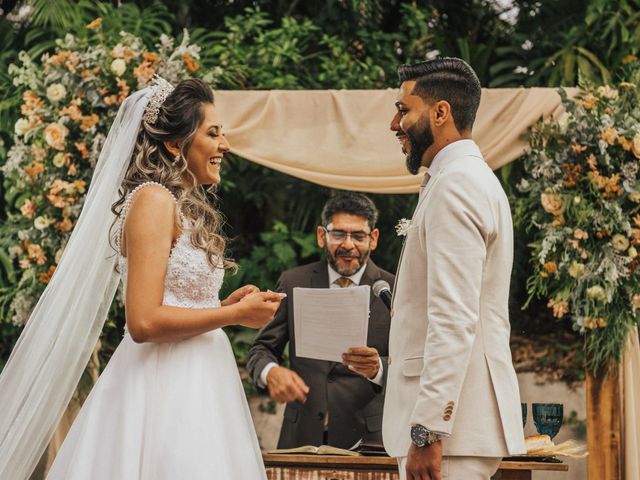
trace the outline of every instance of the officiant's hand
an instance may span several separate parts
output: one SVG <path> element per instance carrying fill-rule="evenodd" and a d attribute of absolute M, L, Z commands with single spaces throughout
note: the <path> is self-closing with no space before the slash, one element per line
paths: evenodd
<path fill-rule="evenodd" d="M 287 295 L 283 293 L 271 292 L 262 292 L 258 291 L 246 295 L 239 301 L 229 307 L 236 310 L 235 315 L 237 315 L 237 324 L 251 328 L 260 328 L 271 321 L 274 317 L 282 301 Z"/>
<path fill-rule="evenodd" d="M 347 352 L 342 355 L 343 363 L 346 366 L 351 370 L 367 378 L 371 379 L 375 378 L 378 373 L 380 365 L 380 359 L 378 351 L 374 348 L 364 346 L 366 347 L 358 347 L 350 348 Z"/>
<path fill-rule="evenodd" d="M 281 403 L 288 403 L 296 400 L 301 403 L 305 403 L 309 389 L 302 378 L 295 372 L 285 367 L 278 366 L 271 368 L 267 376 L 267 385 L 270 397 L 275 401 Z"/>
<path fill-rule="evenodd" d="M 221 303 L 222 306 L 226 306 L 234 304 L 243 299 L 247 295 L 260 291 L 258 287 L 254 285 L 249 284 L 242 287 L 238 289 L 233 292 L 224 300 Z"/>

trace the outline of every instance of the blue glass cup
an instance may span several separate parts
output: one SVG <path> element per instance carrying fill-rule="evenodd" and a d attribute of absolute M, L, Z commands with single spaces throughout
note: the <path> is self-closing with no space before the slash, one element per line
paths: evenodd
<path fill-rule="evenodd" d="M 532 403 L 532 412 L 534 424 L 539 434 L 544 434 L 548 435 L 553 439 L 557 434 L 563 422 L 563 404 L 553 403 Z"/>
<path fill-rule="evenodd" d="M 523 428 L 524 428 L 526 424 L 527 414 L 527 404 L 525 403 L 521 403 L 522 420 L 523 424 Z"/>

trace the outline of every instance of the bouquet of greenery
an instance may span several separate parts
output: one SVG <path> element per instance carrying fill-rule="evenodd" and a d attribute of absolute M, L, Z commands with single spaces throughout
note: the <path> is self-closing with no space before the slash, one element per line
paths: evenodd
<path fill-rule="evenodd" d="M 99 17 L 86 26 L 88 34 L 78 37 L 69 34 L 58 42 L 53 53 L 43 55 L 40 62 L 33 62 L 25 52 L 20 54 L 21 66 L 11 65 L 10 70 L 15 86 L 23 90 L 22 117 L 16 121 L 13 145 L 2 168 L 8 220 L 0 229 L 0 260 L 13 277 L 13 282 L 0 292 L 0 322 L 9 322 L 19 326 L 25 323 L 35 303 L 52 276 L 81 210 L 85 194 L 106 135 L 121 103 L 131 91 L 145 87 L 156 73 L 173 82 L 199 74 L 199 47 L 189 43 L 189 36 L 186 31 L 178 45 L 172 37 L 162 34 L 154 50 L 146 49 L 141 39 L 122 31 L 118 38 L 104 38 Z M 206 78 L 210 82 L 215 83 L 215 78 Z"/>
<path fill-rule="evenodd" d="M 585 334 L 588 367 L 594 372 L 621 358 L 629 329 L 638 323 L 640 306 L 640 275 L 638 270 L 640 243 L 640 101 L 636 74 L 633 82 L 622 82 L 615 88 L 604 86 L 584 89 L 575 99 L 569 99 L 564 91 L 560 91 L 566 111 L 556 119 L 541 120 L 532 130 L 529 150 L 524 158 L 525 174 L 517 187 L 522 194 L 516 201 L 516 222 L 525 226 L 533 237 L 531 245 L 534 273 L 528 280 L 529 301 L 534 296 L 547 298 L 549 307 L 557 319 L 570 318 L 573 328 Z"/>

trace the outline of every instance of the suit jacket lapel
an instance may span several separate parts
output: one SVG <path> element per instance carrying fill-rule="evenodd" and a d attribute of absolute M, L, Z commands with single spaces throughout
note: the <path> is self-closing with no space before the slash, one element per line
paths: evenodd
<path fill-rule="evenodd" d="M 317 263 L 310 280 L 311 288 L 329 288 L 329 284 L 328 267 L 326 261 L 322 261 Z"/>
<path fill-rule="evenodd" d="M 360 285 L 367 285 L 372 286 L 375 282 L 381 278 L 381 276 L 378 268 L 371 259 L 369 259 L 366 266 L 362 277 L 361 278 Z M 370 298 L 370 303 L 369 307 L 370 311 L 371 311 L 375 297 L 371 291 Z"/>

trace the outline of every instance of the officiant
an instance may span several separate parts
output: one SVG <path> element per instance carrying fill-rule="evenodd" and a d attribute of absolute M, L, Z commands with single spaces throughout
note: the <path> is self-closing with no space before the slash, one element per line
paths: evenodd
<path fill-rule="evenodd" d="M 282 273 L 278 282 L 278 290 L 287 294 L 273 320 L 260 331 L 250 351 L 248 366 L 252 379 L 260 390 L 266 390 L 274 402 L 287 403 L 277 448 L 293 448 L 305 445 L 328 445 L 348 449 L 360 441 L 369 444 L 381 444 L 382 417 L 390 322 L 389 311 L 381 301 L 371 293 L 367 345 L 355 345 L 343 354 L 343 363 L 297 357 L 294 330 L 293 287 L 321 288 L 349 288 L 361 285 L 372 285 L 378 280 L 383 280 L 393 286 L 394 276 L 375 265 L 370 256 L 377 245 L 379 232 L 376 226 L 378 211 L 371 199 L 362 194 L 347 192 L 332 196 L 324 206 L 321 216 L 322 224 L 317 227 L 317 243 L 325 252 L 324 260 L 288 270 Z M 288 343 L 290 368 L 283 366 L 283 354 Z"/>

